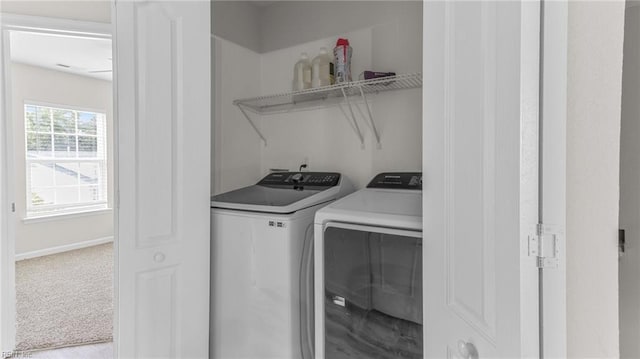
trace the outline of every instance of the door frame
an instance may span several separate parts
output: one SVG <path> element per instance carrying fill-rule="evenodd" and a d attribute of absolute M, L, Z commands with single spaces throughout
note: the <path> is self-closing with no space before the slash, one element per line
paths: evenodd
<path fill-rule="evenodd" d="M 11 354 L 15 349 L 15 315 L 16 309 L 15 296 L 15 222 L 17 214 L 11 211 L 16 195 L 16 185 L 12 175 L 14 168 L 12 132 L 13 134 L 10 67 L 10 52 L 9 35 L 11 31 L 23 31 L 57 35 L 64 35 L 103 39 L 112 39 L 112 49 L 115 48 L 112 24 L 35 16 L 0 13 L 0 77 L 2 85 L 0 85 L 0 161 L 4 170 L 0 172 L 0 244 L 0 316 L 0 351 L 3 357 Z M 118 249 L 117 223 L 118 209 L 117 196 L 114 195 L 113 207 L 114 223 L 114 323 L 118 314 L 118 303 L 117 299 L 118 287 L 117 277 Z M 117 149 L 117 131 L 118 125 L 115 87 L 116 71 L 114 62 L 113 67 L 113 92 L 114 96 L 113 107 L 113 152 L 114 184 L 113 193 L 117 195 L 118 187 L 115 174 L 118 168 Z M 114 344 L 118 341 L 117 328 L 114 324 Z M 114 349 L 114 359 L 118 355 Z"/>
<path fill-rule="evenodd" d="M 567 121 L 568 47 L 568 2 L 540 0 L 541 4 L 541 43 L 539 129 L 539 222 L 556 235 L 557 243 L 557 268 L 542 269 L 539 274 L 540 298 L 540 357 L 545 358 L 558 358 L 567 357 L 566 260 L 567 256 L 566 235 L 566 148 L 567 144 L 566 125 Z"/>

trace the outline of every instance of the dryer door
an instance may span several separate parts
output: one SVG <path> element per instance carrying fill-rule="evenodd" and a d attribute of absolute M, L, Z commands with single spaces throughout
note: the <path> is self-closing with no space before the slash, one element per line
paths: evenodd
<path fill-rule="evenodd" d="M 336 223 L 329 223 L 324 228 L 321 242 L 322 252 L 321 262 L 316 262 L 323 275 L 323 287 L 317 297 L 318 303 L 316 310 L 323 311 L 315 318 L 322 318 L 316 334 L 323 337 L 315 347 L 325 351 L 316 357 L 333 359 L 359 357 L 392 358 L 422 358 L 422 236 L 421 232 Z"/>

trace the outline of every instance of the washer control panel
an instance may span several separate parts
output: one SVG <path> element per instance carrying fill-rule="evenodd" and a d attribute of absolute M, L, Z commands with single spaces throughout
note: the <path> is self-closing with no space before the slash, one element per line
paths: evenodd
<path fill-rule="evenodd" d="M 311 186 L 330 187 L 338 185 L 341 176 L 339 173 L 331 172 L 275 172 L 269 174 L 260 181 L 257 185 L 274 186 L 283 186 L 287 187 L 292 186 Z"/>
<path fill-rule="evenodd" d="M 418 172 L 397 172 L 395 173 L 382 173 L 375 176 L 367 186 L 367 188 L 376 188 L 399 189 L 407 189 L 422 190 L 422 173 Z"/>

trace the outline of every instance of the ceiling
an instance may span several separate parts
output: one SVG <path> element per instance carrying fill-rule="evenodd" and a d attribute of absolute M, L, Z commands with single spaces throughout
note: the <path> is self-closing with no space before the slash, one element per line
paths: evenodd
<path fill-rule="evenodd" d="M 12 31 L 10 36 L 11 56 L 12 61 L 64 72 L 110 81 L 112 80 L 111 39 L 99 39 L 18 31 Z"/>

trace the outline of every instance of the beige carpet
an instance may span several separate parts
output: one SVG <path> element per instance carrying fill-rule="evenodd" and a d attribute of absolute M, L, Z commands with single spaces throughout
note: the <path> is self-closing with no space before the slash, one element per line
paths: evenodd
<path fill-rule="evenodd" d="M 91 343 L 111 341 L 113 329 L 113 248 L 111 243 L 82 249 L 16 262 L 16 291 L 17 321 L 16 350 L 30 350 L 61 347 Z"/>

